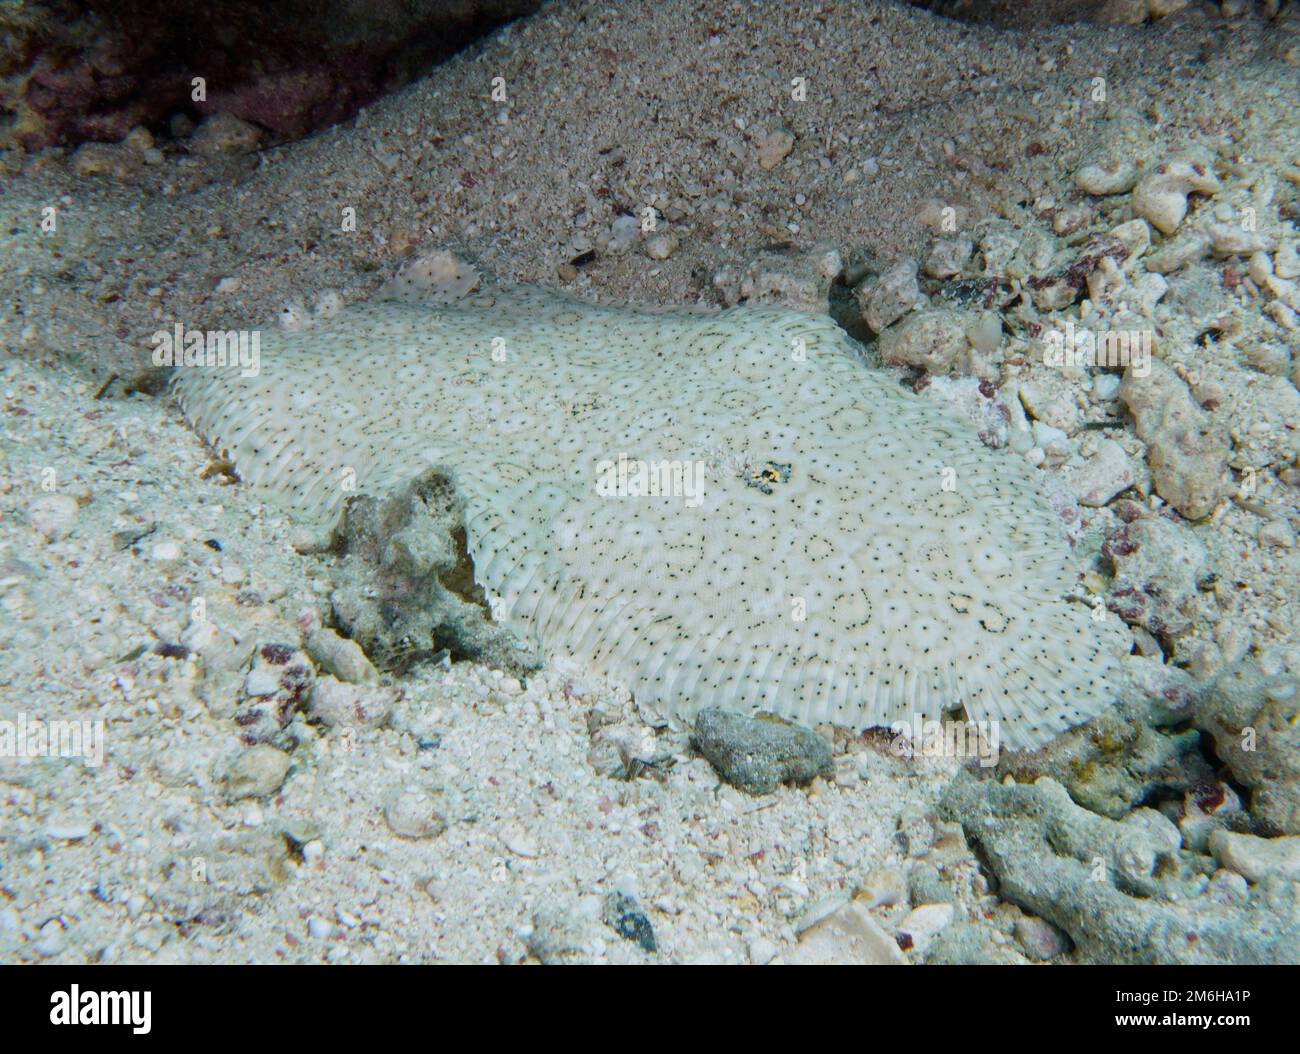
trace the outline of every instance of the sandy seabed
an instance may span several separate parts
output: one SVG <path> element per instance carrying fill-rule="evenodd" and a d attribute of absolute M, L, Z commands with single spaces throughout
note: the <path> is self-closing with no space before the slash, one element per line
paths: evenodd
<path fill-rule="evenodd" d="M 1066 26 L 1015 32 L 966 26 L 897 4 L 671 4 L 557 5 L 494 33 L 351 121 L 297 142 L 196 155 L 169 141 L 147 156 L 128 144 L 107 164 L 60 151 L 3 157 L 0 349 L 0 719 L 103 721 L 103 760 L 0 758 L 0 961 L 93 962 L 924 961 L 945 928 L 966 924 L 971 962 L 1073 961 L 1070 939 L 1006 899 L 937 802 L 962 758 L 896 758 L 886 736 L 834 734 L 834 774 L 756 798 L 725 784 L 680 729 L 641 713 L 617 683 L 554 660 L 524 680 L 471 662 L 426 664 L 394 679 L 388 720 L 341 728 L 295 713 L 283 778 L 247 797 L 232 792 L 231 768 L 248 749 L 234 698 L 215 700 L 202 656 L 183 646 L 201 597 L 206 618 L 257 645 L 300 647 L 304 630 L 328 615 L 334 558 L 299 550 L 293 520 L 261 494 L 230 479 L 164 394 L 147 352 L 155 330 L 271 327 L 310 317 L 315 305 L 364 301 L 412 259 L 449 247 L 503 283 L 531 282 L 594 299 L 682 305 L 758 300 L 827 307 L 817 261 L 835 249 L 851 282 L 905 257 L 925 261 L 935 239 L 986 233 L 994 220 L 1014 252 L 1055 251 L 1135 218 L 1130 195 L 1089 196 L 1073 180 L 1088 161 L 1119 156 L 1145 168 L 1188 152 L 1215 159 L 1225 190 L 1194 202 L 1186 230 L 1253 200 L 1280 240 L 1266 253 L 1273 278 L 1296 235 L 1300 145 L 1300 25 L 1295 14 L 1225 23 L 1197 5 L 1159 24 L 1135 27 Z M 1134 615 L 1136 647 L 1205 681 L 1246 654 L 1275 671 L 1297 675 L 1296 313 L 1250 254 L 1203 251 L 1163 275 L 1167 290 L 1128 305 L 1161 333 L 1159 351 L 1231 440 L 1232 492 L 1192 529 L 1215 578 L 1187 598 L 1173 642 Z M 1116 418 L 1113 387 L 1061 394 L 1059 375 L 1033 357 L 1039 333 L 1079 316 L 1071 304 L 1021 308 L 991 352 L 934 385 L 936 397 L 966 407 L 960 377 L 1037 391 L 1072 454 L 1095 454 L 1093 423 Z M 608 775 L 593 757 L 593 730 L 608 723 L 648 737 L 653 764 L 631 780 Z M 1135 505 L 1155 494 L 1145 445 L 1128 417 L 1104 434 L 1128 455 Z M 1096 554 L 1123 510 L 1073 504 L 1081 554 Z M 1071 466 L 1041 430 L 1034 440 L 1047 472 L 1068 479 Z M 658 239 L 618 219 L 655 208 Z M 654 953 L 617 916 L 653 924 Z"/>

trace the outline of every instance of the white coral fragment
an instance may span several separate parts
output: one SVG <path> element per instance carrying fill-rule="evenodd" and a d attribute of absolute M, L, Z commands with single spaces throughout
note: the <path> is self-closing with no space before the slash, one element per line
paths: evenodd
<path fill-rule="evenodd" d="M 1133 190 L 1132 205 L 1135 213 L 1146 219 L 1163 234 L 1170 235 L 1179 227 L 1188 212 L 1188 195 L 1194 192 L 1211 196 L 1222 188 L 1219 180 L 1205 163 L 1190 159 L 1172 159 L 1161 163 L 1141 178 Z"/>

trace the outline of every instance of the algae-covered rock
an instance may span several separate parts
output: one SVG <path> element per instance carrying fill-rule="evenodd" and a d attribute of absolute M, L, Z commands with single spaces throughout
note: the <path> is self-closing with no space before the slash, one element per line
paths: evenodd
<path fill-rule="evenodd" d="M 1186 383 L 1163 361 L 1153 358 L 1147 363 L 1130 363 L 1126 369 L 1118 394 L 1133 417 L 1138 435 L 1148 446 L 1147 458 L 1157 493 L 1188 519 L 1199 519 L 1211 513 L 1225 492 L 1226 463 L 1229 445 L 1221 423 L 1195 403 Z"/>
<path fill-rule="evenodd" d="M 819 775 L 829 775 L 832 770 L 831 752 L 827 742 L 810 729 L 776 720 L 748 718 L 716 708 L 705 708 L 696 720 L 694 740 L 696 747 L 726 781 L 750 794 L 759 795 L 769 793 L 784 782 L 805 783 Z"/>
<path fill-rule="evenodd" d="M 995 774 L 1028 783 L 1047 775 L 1064 785 L 1077 803 L 1104 816 L 1118 818 L 1151 797 L 1179 797 L 1188 789 L 1213 779 L 1213 770 L 1199 751 L 1200 735 L 1189 725 L 1198 688 L 1187 672 L 1147 659 L 1132 657 L 1125 662 L 1125 701 L 1081 726 L 1069 730 L 1038 751 L 1009 753 L 1001 759 Z"/>
<path fill-rule="evenodd" d="M 1300 834 L 1300 679 L 1288 674 L 1266 674 L 1255 660 L 1247 657 L 1220 673 L 1196 710 L 1197 725 L 1213 738 L 1216 753 L 1230 771 L 1234 780 L 1251 791 L 1250 812 L 1261 834 Z"/>
<path fill-rule="evenodd" d="M 472 659 L 517 674 L 537 667 L 538 652 L 491 618 L 486 595 L 475 580 L 473 563 L 467 553 L 463 517 L 455 490 L 446 478 L 431 472 L 380 497 L 356 496 L 349 501 L 335 541 L 344 554 L 331 598 L 334 618 L 345 634 L 358 643 L 372 662 L 383 670 L 403 672 L 419 661 L 447 652 L 454 659 Z"/>
<path fill-rule="evenodd" d="M 1059 782 L 1045 778 L 1032 785 L 980 781 L 964 770 L 943 793 L 939 814 L 960 822 L 967 839 L 999 881 L 1001 897 L 1063 929 L 1075 944 L 1082 962 L 1148 964 L 1282 964 L 1300 960 L 1300 908 L 1294 883 L 1272 876 L 1227 904 L 1209 881 L 1217 866 L 1212 859 L 1174 847 L 1167 827 L 1151 824 L 1146 814 L 1122 822 L 1099 816 L 1076 805 Z"/>
<path fill-rule="evenodd" d="M 1108 536 L 1101 552 L 1114 566 L 1115 576 L 1106 605 L 1127 622 L 1141 626 L 1159 638 L 1170 639 L 1185 633 L 1191 626 L 1198 584 L 1209 576 L 1209 559 L 1204 546 L 1188 526 L 1160 516 L 1150 516 L 1120 526 Z"/>

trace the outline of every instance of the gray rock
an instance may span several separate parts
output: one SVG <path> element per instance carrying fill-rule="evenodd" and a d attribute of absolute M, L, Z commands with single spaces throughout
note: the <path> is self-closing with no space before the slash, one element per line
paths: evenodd
<path fill-rule="evenodd" d="M 1287 674 L 1266 675 L 1255 660 L 1246 657 L 1219 674 L 1196 709 L 1196 725 L 1213 738 L 1216 754 L 1227 766 L 1236 781 L 1251 791 L 1250 812 L 1260 833 L 1274 835 L 1300 835 L 1300 679 Z"/>
<path fill-rule="evenodd" d="M 961 823 L 967 839 L 998 879 L 1001 897 L 1063 929 L 1074 942 L 1082 962 L 1145 964 L 1281 964 L 1300 960 L 1300 906 L 1294 884 L 1277 878 L 1252 889 L 1247 902 L 1231 908 L 1211 896 L 1206 879 L 1216 869 L 1213 860 L 1183 851 L 1170 851 L 1167 840 L 1143 827 L 1099 817 L 1075 804 L 1060 784 L 1045 778 L 1032 785 L 979 781 L 964 769 L 942 794 L 940 813 Z"/>
<path fill-rule="evenodd" d="M 882 360 L 888 365 L 904 365 L 923 369 L 932 374 L 942 374 L 950 371 L 968 348 L 965 316 L 959 311 L 944 308 L 921 310 L 910 315 L 900 323 L 885 330 L 880 336 L 879 349 Z"/>
<path fill-rule="evenodd" d="M 367 728 L 380 727 L 388 720 L 396 699 L 396 690 L 385 686 L 352 684 L 339 681 L 327 674 L 316 679 L 311 690 L 309 710 L 312 717 L 331 727 L 354 727 Z"/>
<path fill-rule="evenodd" d="M 855 294 L 861 310 L 862 319 L 873 332 L 879 333 L 923 301 L 924 297 L 919 287 L 916 263 L 910 259 L 898 262 L 876 278 L 859 288 Z"/>
<path fill-rule="evenodd" d="M 580 900 L 545 904 L 533 915 L 531 927 L 525 938 L 525 945 L 529 954 L 545 965 L 579 961 L 590 958 L 603 940 L 600 916 L 602 905 L 594 898 L 587 897 Z"/>
<path fill-rule="evenodd" d="M 999 779 L 1008 776 L 1023 784 L 1046 776 L 1062 782 L 1074 800 L 1098 814 L 1117 819 L 1153 795 L 1176 795 L 1213 778 L 1212 770 L 1199 752 L 1200 735 L 1193 729 L 1167 730 L 1159 726 L 1167 705 L 1181 701 L 1178 693 L 1188 693 L 1181 715 L 1184 722 L 1190 714 L 1190 688 L 1182 671 L 1171 669 L 1170 677 L 1152 680 L 1153 700 L 1128 701 L 1112 707 L 1083 725 L 1063 733 L 1038 751 L 1008 753 L 994 770 Z M 1178 721 L 1177 708 L 1170 717 Z"/>
<path fill-rule="evenodd" d="M 1287 879 L 1300 881 L 1300 836 L 1285 836 L 1274 838 L 1263 838 L 1253 835 L 1217 830 L 1210 835 L 1208 842 L 1209 849 L 1224 868 L 1241 875 L 1256 884 L 1271 875 L 1279 875 Z"/>
<path fill-rule="evenodd" d="M 949 883 L 945 882 L 937 868 L 930 865 L 920 865 L 907 874 L 908 898 L 912 904 L 937 903 L 952 903 L 957 899 Z"/>
<path fill-rule="evenodd" d="M 1229 445 L 1221 423 L 1196 404 L 1186 383 L 1163 361 L 1153 358 L 1149 361 L 1149 374 L 1140 377 L 1136 362 L 1125 369 L 1118 395 L 1133 416 L 1138 436 L 1148 445 L 1147 458 L 1156 492 L 1187 519 L 1200 519 L 1212 512 L 1225 491 L 1225 477 Z"/>
<path fill-rule="evenodd" d="M 805 783 L 818 776 L 830 776 L 833 770 L 831 751 L 825 740 L 809 729 L 768 718 L 750 718 L 715 708 L 706 708 L 696 717 L 694 745 L 725 781 L 750 794 L 759 795 L 770 793 L 783 783 Z"/>
<path fill-rule="evenodd" d="M 1160 274 L 1172 274 L 1203 256 L 1209 251 L 1209 239 L 1199 231 L 1190 231 L 1166 240 L 1158 249 L 1145 256 L 1143 263 L 1149 272 Z"/>
<path fill-rule="evenodd" d="M 385 820 L 392 831 L 401 837 L 413 839 L 423 839 L 437 837 L 447 830 L 447 793 L 440 787 L 399 786 L 390 791 L 385 800 L 383 809 Z"/>
<path fill-rule="evenodd" d="M 1132 466 L 1124 449 L 1117 443 L 1111 440 L 1100 440 L 1091 456 L 1079 466 L 1067 469 L 1065 474 L 1068 485 L 1083 506 L 1102 507 L 1122 491 L 1133 485 L 1135 478 Z"/>
<path fill-rule="evenodd" d="M 1211 571 L 1205 547 L 1192 531 L 1180 523 L 1156 514 L 1118 527 L 1106 539 L 1100 552 L 1114 565 L 1115 576 L 1107 598 L 1107 606 L 1128 623 L 1142 626 L 1158 638 L 1169 640 L 1183 634 L 1191 627 L 1198 584 L 1209 578 Z"/>
<path fill-rule="evenodd" d="M 1007 944 L 999 945 L 996 940 L 997 932 L 992 926 L 981 922 L 956 922 L 947 926 L 931 939 L 924 954 L 924 963 L 930 965 L 1026 965 L 1025 959 L 1016 953 L 1013 947 Z"/>

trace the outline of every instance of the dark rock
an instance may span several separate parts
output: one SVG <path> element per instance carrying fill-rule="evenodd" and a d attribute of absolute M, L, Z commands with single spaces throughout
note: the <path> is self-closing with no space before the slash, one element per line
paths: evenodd
<path fill-rule="evenodd" d="M 634 898 L 622 892 L 613 892 L 604 899 L 602 920 L 622 938 L 638 945 L 649 954 L 658 951 L 652 924 Z"/>
<path fill-rule="evenodd" d="M 716 708 L 706 708 L 697 716 L 693 743 L 725 781 L 752 795 L 768 794 L 782 783 L 806 783 L 818 776 L 830 776 L 833 767 L 830 748 L 825 740 L 809 729 L 766 717 L 750 718 Z"/>

